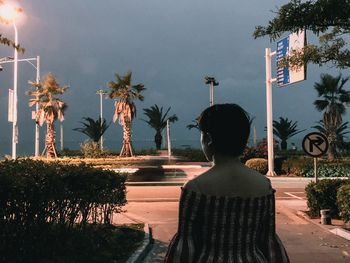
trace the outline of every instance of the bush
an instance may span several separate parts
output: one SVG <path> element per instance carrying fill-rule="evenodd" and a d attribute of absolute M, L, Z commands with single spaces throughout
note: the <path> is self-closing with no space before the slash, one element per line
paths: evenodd
<path fill-rule="evenodd" d="M 20 159 L 13 161 L 5 161 L 0 163 L 0 229 L 2 224 L 14 224 L 18 226 L 26 228 L 31 226 L 49 223 L 54 223 L 70 227 L 76 224 L 85 224 L 92 221 L 96 223 L 100 222 L 108 224 L 112 222 L 112 215 L 121 211 L 121 207 L 126 203 L 125 176 L 110 171 L 94 168 L 85 164 L 73 165 L 65 165 L 57 163 L 48 163 L 26 159 Z"/>
<path fill-rule="evenodd" d="M 208 161 L 205 156 L 202 150 L 200 149 L 187 148 L 185 149 L 174 149 L 172 150 L 172 154 L 179 157 L 183 157 L 184 159 L 188 161 L 199 162 L 206 162 Z"/>
<path fill-rule="evenodd" d="M 292 157 L 282 161 L 281 169 L 281 173 L 288 175 L 302 176 L 307 172 L 311 170 L 313 171 L 313 162 L 312 158 L 306 157 Z"/>
<path fill-rule="evenodd" d="M 102 150 L 101 152 L 100 144 L 97 142 L 90 141 L 86 141 L 79 146 L 81 146 L 81 150 L 84 156 L 84 157 L 89 158 L 95 158 L 102 157 L 104 154 Z"/>
<path fill-rule="evenodd" d="M 244 164 L 248 167 L 257 171 L 262 174 L 266 174 L 268 171 L 268 161 L 266 159 L 260 158 L 254 158 L 249 160 Z"/>
<path fill-rule="evenodd" d="M 321 209 L 330 209 L 330 216 L 338 218 L 339 216 L 339 210 L 337 204 L 337 191 L 339 187 L 349 182 L 349 180 L 333 179 L 325 179 L 317 182 L 318 183 L 312 182 L 307 185 L 305 189 L 307 197 L 307 204 L 309 208 L 310 215 L 314 217 L 318 217 Z"/>
<path fill-rule="evenodd" d="M 345 222 L 349 222 L 350 220 L 350 183 L 343 185 L 338 189 L 337 194 L 337 203 L 339 210 L 339 214 L 343 221 Z"/>
<path fill-rule="evenodd" d="M 350 165 L 341 164 L 343 165 L 341 165 L 334 163 L 330 164 L 320 164 L 317 169 L 317 173 L 318 177 L 349 177 L 350 175 Z M 312 167 L 310 168 L 306 168 L 301 171 L 301 175 L 305 177 L 313 177 L 314 175 L 314 168 Z"/>
<path fill-rule="evenodd" d="M 82 151 L 78 150 L 73 150 L 66 148 L 62 149 L 64 150 L 58 152 L 58 156 L 61 157 L 79 157 L 83 156 Z"/>

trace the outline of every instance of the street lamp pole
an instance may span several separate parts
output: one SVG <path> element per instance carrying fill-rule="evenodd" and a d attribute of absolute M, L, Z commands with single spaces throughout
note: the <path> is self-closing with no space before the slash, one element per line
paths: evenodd
<path fill-rule="evenodd" d="M 96 93 L 97 94 L 100 96 L 100 114 L 101 128 L 103 124 L 103 95 L 106 95 L 107 93 L 108 92 L 101 89 L 99 90 L 97 90 Z M 103 151 L 103 135 L 101 135 L 100 140 L 100 150 Z"/>
<path fill-rule="evenodd" d="M 39 152 L 40 144 L 39 135 L 40 137 L 39 130 L 39 125 L 36 121 L 35 126 L 35 157 L 37 157 L 41 154 Z M 36 59 L 36 84 L 39 84 L 40 82 L 40 56 L 37 56 Z M 39 110 L 39 105 L 37 101 L 36 106 L 36 114 L 37 114 Z"/>
<path fill-rule="evenodd" d="M 214 104 L 214 86 L 218 86 L 219 84 L 220 83 L 216 81 L 215 77 L 210 77 L 206 76 L 205 79 L 205 84 L 209 84 L 209 102 L 210 106 L 213 106 Z"/>
<path fill-rule="evenodd" d="M 18 52 L 17 48 L 18 44 L 18 33 L 17 28 L 15 22 L 13 22 L 13 25 L 15 33 L 15 38 L 14 59 L 14 80 L 13 101 L 13 112 L 12 139 L 12 160 L 16 159 L 16 145 L 18 142 L 18 130 L 17 119 L 18 103 L 17 105 L 18 99 L 17 92 L 18 72 Z"/>
<path fill-rule="evenodd" d="M 14 65 L 19 62 L 26 61 L 36 69 L 36 83 L 39 84 L 40 82 L 40 56 L 35 57 L 37 58 L 16 59 L 13 57 L 7 57 L 0 59 L 0 66 L 1 68 L 1 64 L 12 63 L 14 63 Z M 17 109 L 15 101 L 15 89 L 17 94 L 17 78 L 18 74 L 14 74 L 14 83 L 15 81 L 14 87 L 16 87 L 13 91 L 12 112 L 11 111 L 13 126 L 15 122 L 15 115 L 17 116 Z M 36 123 L 35 130 L 35 157 L 38 157 L 40 155 L 39 150 L 39 124 Z M 16 145 L 12 143 L 12 158 L 16 159 Z M 14 128 L 15 134 L 15 136 L 13 136 L 13 141 L 18 141 L 18 138 L 16 140 L 16 136 L 18 137 L 18 127 Z M 36 113 L 38 112 L 39 106 L 37 102 L 36 105 Z M 33 61 L 36 60 L 36 65 L 31 62 L 32 61 Z M 17 66 L 16 68 L 15 72 L 17 72 Z M 16 118 L 16 123 L 17 121 L 17 117 Z"/>

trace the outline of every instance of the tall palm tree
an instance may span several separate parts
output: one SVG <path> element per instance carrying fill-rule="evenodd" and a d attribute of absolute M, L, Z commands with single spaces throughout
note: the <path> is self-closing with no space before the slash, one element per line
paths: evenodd
<path fill-rule="evenodd" d="M 337 149 L 342 150 L 346 144 L 345 139 L 347 137 L 346 134 L 350 133 L 349 129 L 348 131 L 348 126 L 349 122 L 344 122 L 337 128 L 336 133 L 336 143 L 335 145 Z M 325 126 L 323 120 L 321 120 L 317 122 L 317 125 L 311 127 L 317 129 L 318 131 L 322 133 L 328 138 L 332 130 L 328 130 L 328 127 Z"/>
<path fill-rule="evenodd" d="M 29 100 L 29 107 L 36 105 L 37 102 L 40 108 L 36 113 L 36 121 L 41 127 L 46 121 L 47 129 L 45 141 L 45 148 L 43 154 L 46 152 L 46 156 L 49 158 L 57 157 L 55 145 L 55 130 L 54 123 L 57 118 L 61 123 L 64 119 L 64 114 L 67 107 L 67 104 L 57 97 L 57 95 L 62 95 L 68 88 L 68 86 L 60 86 L 56 78 L 53 74 L 49 73 L 48 75 L 44 76 L 43 81 L 40 83 L 30 81 L 29 83 L 35 89 L 28 91 L 28 95 L 34 97 Z"/>
<path fill-rule="evenodd" d="M 178 120 L 178 117 L 174 114 L 170 116 L 167 116 L 171 108 L 170 107 L 165 111 L 167 112 L 163 113 L 163 107 L 159 108 L 155 103 L 155 105 L 150 107 L 150 108 L 143 109 L 144 113 L 148 118 L 148 120 L 142 120 L 149 124 L 148 125 L 154 129 L 155 129 L 156 133 L 154 139 L 156 145 L 156 149 L 159 150 L 161 149 L 162 137 L 162 132 L 166 126 L 168 121 L 172 123 L 173 123 Z"/>
<path fill-rule="evenodd" d="M 79 122 L 84 126 L 80 128 L 75 128 L 72 130 L 77 131 L 83 133 L 88 136 L 91 140 L 95 142 L 99 142 L 102 136 L 108 128 L 109 126 L 104 118 L 103 117 L 103 121 L 100 116 L 97 120 L 95 120 L 89 117 L 84 117 L 83 120 L 87 121 L 85 122 Z"/>
<path fill-rule="evenodd" d="M 125 76 L 121 76 L 116 73 L 115 75 L 116 81 L 110 81 L 108 85 L 110 89 L 109 98 L 116 99 L 115 106 L 115 112 L 113 118 L 113 122 L 116 122 L 119 117 L 119 122 L 123 128 L 123 143 L 121 151 L 119 156 L 128 157 L 133 156 L 133 152 L 131 138 L 132 121 L 136 115 L 136 106 L 133 101 L 137 100 L 144 101 L 144 96 L 140 94 L 145 89 L 143 84 L 131 85 L 132 76 L 132 72 L 130 70 Z"/>
<path fill-rule="evenodd" d="M 337 129 L 341 126 L 342 122 L 342 116 L 346 111 L 346 106 L 350 101 L 350 92 L 344 89 L 344 86 L 349 79 L 349 77 L 343 79 L 340 73 L 337 77 L 327 74 L 321 74 L 321 80 L 319 83 L 315 83 L 314 86 L 318 94 L 319 99 L 314 102 L 316 109 L 321 112 L 323 111 L 323 122 L 324 126 L 328 132 L 327 138 L 329 142 L 329 146 L 328 157 L 329 160 L 334 160 L 336 153 L 337 136 L 336 135 Z"/>
<path fill-rule="evenodd" d="M 291 138 L 293 136 L 299 133 L 305 131 L 303 130 L 299 131 L 297 128 L 297 121 L 293 122 L 292 120 L 288 120 L 288 118 L 279 117 L 279 121 L 274 120 L 273 123 L 273 134 L 278 137 L 281 141 L 281 149 L 286 151 L 287 147 L 287 140 Z"/>

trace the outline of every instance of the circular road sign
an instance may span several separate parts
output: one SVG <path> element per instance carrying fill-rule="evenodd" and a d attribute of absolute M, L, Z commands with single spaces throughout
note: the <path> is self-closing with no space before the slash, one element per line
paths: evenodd
<path fill-rule="evenodd" d="M 317 132 L 313 132 L 308 134 L 304 137 L 302 144 L 303 149 L 305 153 L 313 157 L 319 157 L 323 155 L 327 152 L 329 144 L 327 139 L 325 135 L 321 133 Z"/>

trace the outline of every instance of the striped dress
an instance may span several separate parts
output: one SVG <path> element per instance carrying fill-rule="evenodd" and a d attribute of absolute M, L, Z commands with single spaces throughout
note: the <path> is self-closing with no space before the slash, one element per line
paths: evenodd
<path fill-rule="evenodd" d="M 285 263 L 289 262 L 288 256 L 281 242 L 276 233 L 275 224 L 275 203 L 274 190 L 268 195 L 254 198 L 226 197 L 207 196 L 187 189 L 182 189 L 179 211 L 179 219 L 178 230 L 170 243 L 166 257 L 164 262 L 171 263 L 175 262 L 184 263 L 220 262 L 225 263 Z"/>

